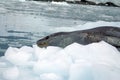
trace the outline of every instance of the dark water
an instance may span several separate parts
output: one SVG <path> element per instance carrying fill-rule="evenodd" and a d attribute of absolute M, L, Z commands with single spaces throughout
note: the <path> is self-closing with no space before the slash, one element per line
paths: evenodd
<path fill-rule="evenodd" d="M 36 43 L 37 40 L 47 35 L 55 32 L 64 31 L 68 31 L 77 30 L 82 28 L 84 27 L 78 27 L 76 26 L 83 25 L 89 22 L 103 21 L 112 22 L 120 22 L 120 8 L 112 7 L 107 7 L 93 6 L 75 5 L 69 5 L 65 3 L 58 4 L 54 3 L 36 2 L 28 1 L 30 2 L 9 1 L 0 1 L 0 42 L 0 56 L 4 55 L 5 50 L 10 46 L 15 47 L 20 47 L 24 45 L 32 46 L 32 45 Z"/>

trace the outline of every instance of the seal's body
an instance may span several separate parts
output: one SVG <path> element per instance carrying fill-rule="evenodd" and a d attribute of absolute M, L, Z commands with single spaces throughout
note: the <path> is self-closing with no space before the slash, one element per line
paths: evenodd
<path fill-rule="evenodd" d="M 45 37 L 46 38 L 41 39 L 37 41 L 37 45 L 40 47 L 54 46 L 65 47 L 68 45 L 73 43 L 76 42 L 80 44 L 81 44 L 85 45 L 90 43 L 102 41 L 102 40 L 105 41 L 119 49 L 120 47 L 120 28 L 116 27 L 113 27 L 105 26 L 103 27 L 99 27 L 91 29 L 85 30 L 76 31 L 70 32 L 63 32 L 55 33 Z"/>

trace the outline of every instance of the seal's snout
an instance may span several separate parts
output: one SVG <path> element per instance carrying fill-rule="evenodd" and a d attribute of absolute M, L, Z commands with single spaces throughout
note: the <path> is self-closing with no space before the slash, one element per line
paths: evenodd
<path fill-rule="evenodd" d="M 43 47 L 47 47 L 48 45 L 48 39 L 51 37 L 47 36 L 46 37 L 37 41 L 37 45 L 42 48 Z"/>
<path fill-rule="evenodd" d="M 47 47 L 48 45 L 49 44 L 45 41 L 38 40 L 37 43 L 38 46 L 42 48 L 43 47 Z"/>

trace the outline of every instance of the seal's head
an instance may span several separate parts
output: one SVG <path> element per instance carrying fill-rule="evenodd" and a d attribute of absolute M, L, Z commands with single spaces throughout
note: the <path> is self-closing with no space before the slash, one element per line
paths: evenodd
<path fill-rule="evenodd" d="M 42 48 L 42 47 L 53 46 L 62 46 L 60 45 L 64 43 L 67 42 L 63 40 L 66 38 L 66 34 L 68 33 L 64 32 L 58 32 L 60 33 L 55 33 L 45 37 L 37 41 L 37 45 Z M 63 43 L 63 41 L 64 41 L 64 42 Z"/>
<path fill-rule="evenodd" d="M 48 44 L 49 36 L 46 36 L 46 37 L 37 41 L 37 45 L 42 48 L 42 47 L 46 47 L 50 44 Z"/>

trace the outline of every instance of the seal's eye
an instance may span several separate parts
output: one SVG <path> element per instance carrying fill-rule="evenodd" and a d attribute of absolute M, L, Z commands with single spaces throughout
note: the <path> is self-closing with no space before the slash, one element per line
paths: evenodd
<path fill-rule="evenodd" d="M 49 39 L 49 36 L 46 36 L 45 39 Z"/>

